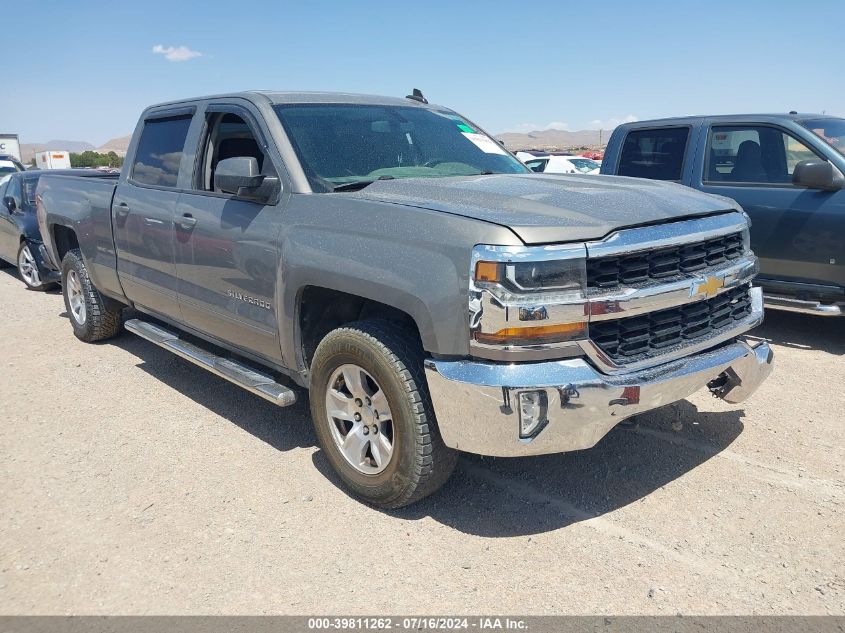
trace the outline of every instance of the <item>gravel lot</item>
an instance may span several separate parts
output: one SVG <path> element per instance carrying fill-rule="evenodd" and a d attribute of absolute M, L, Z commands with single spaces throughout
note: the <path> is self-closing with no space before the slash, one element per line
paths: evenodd
<path fill-rule="evenodd" d="M 0 271 L 0 321 L 2 325 L 0 460 L 0 614 L 242 614 L 255 613 L 310 614 L 442 613 L 599 614 L 845 614 L 845 507 L 843 413 L 845 402 L 845 322 L 771 312 L 757 336 L 772 339 L 777 354 L 774 374 L 749 402 L 731 407 L 705 393 L 640 418 L 636 429 L 616 429 L 592 450 L 530 459 L 493 459 L 464 455 L 451 482 L 436 496 L 403 511 L 379 512 L 350 499 L 338 486 L 315 442 L 304 395 L 295 407 L 279 409 L 128 333 L 101 345 L 84 345 L 72 336 L 60 294 L 27 292 L 9 268 Z"/>

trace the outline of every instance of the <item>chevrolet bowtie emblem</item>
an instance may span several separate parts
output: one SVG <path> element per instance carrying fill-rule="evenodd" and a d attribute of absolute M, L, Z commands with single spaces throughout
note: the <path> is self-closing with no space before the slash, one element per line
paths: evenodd
<path fill-rule="evenodd" d="M 703 281 L 694 285 L 692 294 L 693 296 L 701 294 L 705 295 L 708 298 L 715 296 L 718 290 L 724 287 L 725 281 L 724 279 L 713 276 L 709 276 Z"/>

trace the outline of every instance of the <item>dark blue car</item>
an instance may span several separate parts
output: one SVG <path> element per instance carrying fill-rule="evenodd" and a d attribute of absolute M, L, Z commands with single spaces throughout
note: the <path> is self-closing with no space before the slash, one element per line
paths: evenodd
<path fill-rule="evenodd" d="M 0 249 L 0 259 L 16 265 L 21 278 L 28 288 L 35 290 L 47 290 L 59 281 L 59 274 L 44 266 L 40 250 L 42 242 L 36 216 L 35 190 L 40 177 L 43 173 L 98 176 L 102 174 L 94 170 L 79 170 L 37 170 L 19 171 L 0 177 Z"/>
<path fill-rule="evenodd" d="M 600 173 L 673 181 L 705 192 L 726 196 L 737 201 L 752 219 L 751 240 L 753 250 L 759 258 L 761 270 L 757 280 L 764 290 L 768 307 L 825 315 L 845 315 L 845 140 L 845 119 L 821 115 L 791 113 L 786 115 L 752 115 L 692 117 L 645 121 L 621 125 L 612 133 Z"/>

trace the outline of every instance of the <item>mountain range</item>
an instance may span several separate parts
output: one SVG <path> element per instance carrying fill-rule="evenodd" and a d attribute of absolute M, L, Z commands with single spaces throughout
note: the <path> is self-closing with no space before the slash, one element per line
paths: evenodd
<path fill-rule="evenodd" d="M 61 150 L 71 152 L 79 153 L 90 150 L 105 154 L 112 151 L 121 156 L 125 156 L 131 136 L 131 134 L 124 137 L 120 137 L 112 139 L 99 147 L 87 142 L 79 141 L 57 140 L 51 140 L 45 143 L 21 143 L 22 162 L 29 163 L 37 152 L 48 150 Z"/>
<path fill-rule="evenodd" d="M 612 130 L 586 130 L 574 131 L 551 129 L 522 133 L 506 133 L 495 135 L 496 139 L 504 142 L 505 147 L 512 151 L 533 149 L 553 151 L 585 147 L 592 149 L 597 149 L 606 145 Z"/>
<path fill-rule="evenodd" d="M 36 153 L 47 150 L 63 150 L 71 152 L 82 152 L 88 150 L 92 150 L 96 147 L 88 142 L 60 140 L 52 140 L 45 143 L 21 143 L 22 162 L 26 163 L 30 162 Z"/>

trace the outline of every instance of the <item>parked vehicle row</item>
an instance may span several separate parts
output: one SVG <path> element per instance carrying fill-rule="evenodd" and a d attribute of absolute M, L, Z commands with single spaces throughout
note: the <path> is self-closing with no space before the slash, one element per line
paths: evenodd
<path fill-rule="evenodd" d="M 563 174 L 599 174 L 601 164 L 586 157 L 571 155 L 547 154 L 535 154 L 524 152 L 518 152 L 514 154 L 532 171 L 536 173 Z"/>
<path fill-rule="evenodd" d="M 792 113 L 787 115 L 751 115 L 675 118 L 624 124 L 612 132 L 600 173 L 677 182 L 706 193 L 730 197 L 738 202 L 753 222 L 751 245 L 761 262 L 757 282 L 764 289 L 767 304 L 773 308 L 822 315 L 841 316 L 845 310 L 845 119 L 821 115 Z"/>
<path fill-rule="evenodd" d="M 731 200 L 664 183 L 639 179 L 533 173 L 470 120 L 415 93 L 403 99 L 324 93 L 248 92 L 165 103 L 145 109 L 137 125 L 119 179 L 50 173 L 40 175 L 35 196 L 44 263 L 60 273 L 65 305 L 74 334 L 86 343 L 106 339 L 126 329 L 282 407 L 296 401 L 295 385 L 309 390 L 312 419 L 324 454 L 349 492 L 380 507 L 401 507 L 425 497 L 448 480 L 459 450 L 497 456 L 534 455 L 590 448 L 624 418 L 679 400 L 703 387 L 730 403 L 745 400 L 770 373 L 773 355 L 767 343 L 746 341 L 742 336 L 763 319 L 762 293 L 750 284 L 759 264 L 751 249 L 747 215 Z M 125 306 L 140 315 L 121 324 Z"/>

